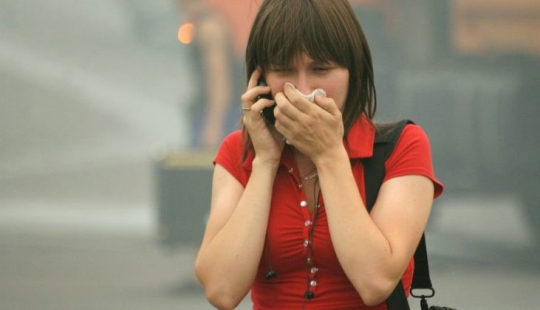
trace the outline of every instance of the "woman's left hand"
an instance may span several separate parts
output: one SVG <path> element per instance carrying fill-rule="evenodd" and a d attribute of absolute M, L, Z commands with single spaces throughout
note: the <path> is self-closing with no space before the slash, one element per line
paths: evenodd
<path fill-rule="evenodd" d="M 291 84 L 285 84 L 283 93 L 278 93 L 275 97 L 275 101 L 277 105 L 275 112 L 276 118 L 275 128 L 280 133 L 288 140 L 288 142 L 301 152 L 315 161 L 317 157 L 324 156 L 329 152 L 343 147 L 344 126 L 341 112 L 332 98 L 325 98 L 319 95 L 315 97 L 315 102 L 313 103 L 302 97 Z"/>

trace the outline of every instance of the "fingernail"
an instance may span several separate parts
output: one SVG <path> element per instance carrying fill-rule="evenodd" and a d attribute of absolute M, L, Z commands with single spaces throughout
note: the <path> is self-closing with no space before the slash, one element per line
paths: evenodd
<path fill-rule="evenodd" d="M 320 89 L 316 89 L 314 92 L 314 94 L 316 98 L 318 97 L 319 99 L 326 98 L 326 92 L 324 90 Z"/>

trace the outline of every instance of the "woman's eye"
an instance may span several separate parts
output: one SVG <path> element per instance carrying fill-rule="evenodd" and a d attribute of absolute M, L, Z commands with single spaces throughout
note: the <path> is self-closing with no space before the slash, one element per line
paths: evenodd
<path fill-rule="evenodd" d="M 316 67 L 315 66 L 314 71 L 325 72 L 323 71 L 328 71 L 332 68 L 328 67 Z"/>

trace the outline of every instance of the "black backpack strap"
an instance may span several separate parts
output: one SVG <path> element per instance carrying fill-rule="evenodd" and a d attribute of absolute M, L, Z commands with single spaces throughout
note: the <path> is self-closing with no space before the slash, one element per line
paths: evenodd
<path fill-rule="evenodd" d="M 429 272 L 429 266 L 426 246 L 425 235 L 423 234 L 415 253 L 414 257 L 415 261 L 415 267 L 411 289 L 411 291 L 417 289 L 422 289 L 431 290 L 431 296 L 425 296 L 428 297 L 432 297 L 435 292 L 433 288 Z"/>
<path fill-rule="evenodd" d="M 408 124 L 414 124 L 409 120 L 403 120 L 396 123 L 379 125 L 375 140 L 373 156 L 363 160 L 366 198 L 366 206 L 369 212 L 373 208 L 385 175 L 385 162 L 392 153 L 404 127 Z M 415 267 L 412 284 L 412 289 L 430 289 L 434 292 L 431 283 L 427 258 L 427 254 L 424 234 L 415 253 Z M 387 300 L 387 306 L 389 310 L 410 310 L 404 289 L 401 281 L 399 281 L 396 287 Z"/>
<path fill-rule="evenodd" d="M 404 127 L 408 124 L 413 124 L 413 122 L 409 120 L 403 120 L 396 123 L 378 125 L 375 139 L 373 155 L 372 157 L 363 159 L 365 186 L 367 208 L 369 213 L 373 207 L 378 195 L 378 193 L 385 175 L 385 163 L 393 151 Z"/>

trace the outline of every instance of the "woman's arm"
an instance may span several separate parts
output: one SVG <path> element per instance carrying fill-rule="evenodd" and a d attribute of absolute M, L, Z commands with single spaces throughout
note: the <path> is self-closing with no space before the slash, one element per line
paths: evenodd
<path fill-rule="evenodd" d="M 411 132 L 409 125 L 404 130 L 393 155 L 386 163 L 391 163 L 387 172 L 392 178 L 381 186 L 377 200 L 371 214 L 367 212 L 353 174 L 349 157 L 343 142 L 343 131 L 342 115 L 333 98 L 316 98 L 315 104 L 322 108 L 313 113 L 313 105 L 298 99 L 298 95 L 289 87 L 284 87 L 286 97 L 296 109 L 291 108 L 291 104 L 283 98 L 281 92 L 276 95 L 279 111 L 288 115 L 292 121 L 276 123 L 276 128 L 303 154 L 311 158 L 318 172 L 320 186 L 324 200 L 332 242 L 340 264 L 359 294 L 367 305 L 377 305 L 384 301 L 392 292 L 413 255 L 427 222 L 434 195 L 434 185 L 430 179 L 421 175 L 430 175 L 430 156 L 429 143 L 422 131 Z M 426 161 L 421 163 L 423 157 Z"/>
<path fill-rule="evenodd" d="M 245 189 L 227 170 L 218 164 L 215 167 L 213 181 L 211 211 L 202 244 L 196 262 L 196 275 L 205 288 L 207 298 L 215 306 L 220 309 L 232 309 L 238 305 L 249 291 L 257 273 L 264 245 L 267 227 L 273 183 L 277 169 L 277 165 L 260 162 L 255 158 L 251 175 Z"/>
<path fill-rule="evenodd" d="M 432 205 L 434 189 L 432 181 L 423 176 L 412 175 L 394 178 L 386 182 L 381 186 L 377 200 L 371 214 L 368 213 L 359 193 L 346 152 L 343 150 L 342 154 L 329 157 L 329 161 L 317 163 L 321 188 L 324 199 L 332 242 L 341 266 L 367 305 L 372 306 L 379 304 L 386 300 L 397 284 L 412 257 L 426 225 Z"/>

